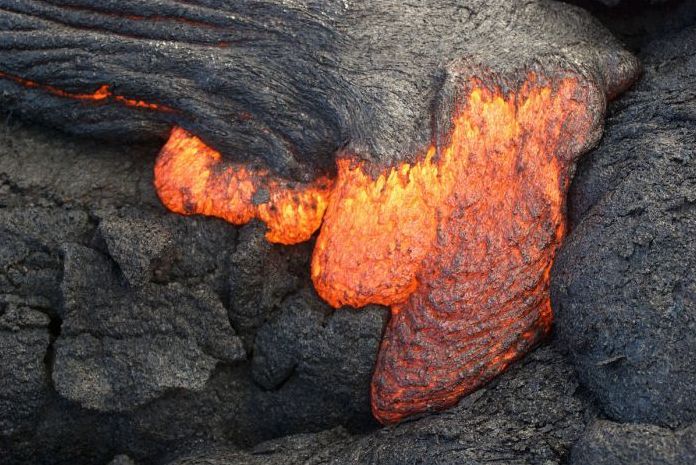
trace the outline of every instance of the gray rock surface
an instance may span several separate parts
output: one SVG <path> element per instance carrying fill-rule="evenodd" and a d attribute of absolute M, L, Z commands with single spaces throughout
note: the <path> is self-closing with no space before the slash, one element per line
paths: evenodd
<path fill-rule="evenodd" d="M 570 463 L 574 465 L 684 465 L 696 463 L 696 424 L 682 430 L 674 431 L 652 425 L 632 424 L 622 424 L 605 421 L 598 421 L 590 426 L 573 448 Z"/>
<path fill-rule="evenodd" d="M 165 260 L 165 254 L 170 256 L 173 252 L 172 236 L 168 230 L 156 222 L 141 215 L 119 216 L 114 215 L 104 218 L 99 225 L 99 233 L 104 240 L 108 253 L 118 265 L 130 285 L 135 286 L 151 281 L 154 270 L 158 262 Z"/>
<path fill-rule="evenodd" d="M 696 97 L 696 30 L 693 26 L 677 34 L 655 41 L 642 51 L 645 73 L 641 82 L 615 104 L 601 144 L 580 166 L 570 196 L 572 230 L 557 258 L 552 275 L 552 299 L 556 315 L 556 329 L 561 343 L 568 348 L 583 384 L 595 395 L 609 417 L 621 421 L 654 423 L 665 426 L 683 426 L 696 420 L 696 283 L 693 278 L 696 261 Z"/>
<path fill-rule="evenodd" d="M 136 464 L 129 456 L 125 455 L 122 454 L 115 457 L 114 458 L 110 463 L 109 461 L 109 465 L 136 465 Z"/>
<path fill-rule="evenodd" d="M 491 463 L 552 465 L 562 463 L 569 449 L 582 432 L 587 407 L 576 391 L 577 386 L 572 370 L 558 353 L 547 346 L 535 352 L 487 387 L 462 400 L 458 406 L 450 410 L 382 429 L 363 436 L 350 436 L 341 430 L 285 438 L 261 444 L 247 451 L 219 448 L 185 454 L 170 465 L 219 465 L 232 463 L 242 465 L 288 465 L 300 463 L 311 465 L 422 464 Z"/>
<path fill-rule="evenodd" d="M 0 393 L 0 436 L 11 436 L 31 428 L 38 417 L 38 412 L 49 399 L 49 391 L 47 383 L 47 372 L 44 361 L 50 341 L 48 316 L 39 311 L 0 296 L 0 378 L 2 382 L 2 389 Z"/>
<path fill-rule="evenodd" d="M 56 358 L 53 377 L 57 391 L 63 396 L 88 408 L 107 411 L 132 409 L 174 388 L 202 390 L 218 361 L 236 362 L 246 358 L 241 342 L 230 326 L 225 309 L 213 294 L 204 288 L 188 290 L 177 284 L 163 286 L 152 284 L 142 288 L 130 288 L 117 272 L 115 264 L 98 252 L 80 245 L 67 244 L 64 248 L 63 296 L 64 304 L 61 334 L 56 343 Z"/>
<path fill-rule="evenodd" d="M 229 274 L 229 314 L 231 322 L 239 331 L 249 350 L 253 344 L 255 334 L 259 327 L 275 313 L 284 299 L 297 291 L 309 281 L 309 259 L 311 255 L 312 243 L 305 243 L 294 246 L 284 246 L 269 243 L 264 236 L 266 228 L 261 223 L 255 222 L 241 228 L 237 247 L 231 255 L 230 260 L 231 264 Z"/>

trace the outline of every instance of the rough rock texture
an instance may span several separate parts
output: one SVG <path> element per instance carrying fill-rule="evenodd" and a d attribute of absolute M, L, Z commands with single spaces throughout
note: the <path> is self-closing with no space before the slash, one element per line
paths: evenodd
<path fill-rule="evenodd" d="M 311 290 L 307 276 L 310 247 L 269 247 L 257 224 L 240 230 L 219 220 L 181 217 L 163 212 L 152 188 L 152 155 L 158 148 L 135 146 L 117 148 L 69 138 L 42 128 L 26 128 L 12 121 L 0 130 L 0 345 L 3 349 L 0 384 L 0 455 L 5 463 L 106 463 L 119 453 L 149 463 L 175 447 L 199 440 L 248 446 L 276 436 L 343 425 L 362 432 L 376 427 L 369 411 L 369 380 L 386 316 L 386 308 L 330 311 Z M 266 370 L 275 377 L 284 355 L 279 338 L 292 339 L 293 366 L 276 385 L 252 373 Z M 295 305 L 316 309 L 311 315 L 319 337 L 310 340 L 295 333 L 306 321 L 287 309 Z M 254 324 L 243 325 L 237 314 L 243 302 L 254 314 Z M 238 325 L 248 344 L 249 354 L 244 362 L 235 333 Z M 287 328 L 278 328 L 278 321 L 287 321 Z"/>
<path fill-rule="evenodd" d="M 377 352 L 388 313 L 386 309 L 374 306 L 356 310 L 343 309 L 334 312 L 323 302 L 300 294 L 286 300 L 277 317 L 260 328 L 256 337 L 251 368 L 253 380 L 266 389 L 276 389 L 287 382 L 285 389 L 296 389 L 302 386 L 323 386 L 330 390 L 336 406 L 330 414 L 338 422 L 342 418 L 357 418 L 370 416 L 368 384 L 373 371 L 374 361 L 372 357 L 365 357 L 366 353 L 371 354 Z M 324 402 L 321 389 L 311 388 L 317 397 L 312 402 Z M 303 398 L 310 398 L 310 393 L 301 393 L 297 394 Z"/>
<path fill-rule="evenodd" d="M 84 246 L 68 244 L 64 246 L 64 266 L 62 290 L 64 305 L 61 314 L 63 321 L 60 337 L 55 345 L 56 355 L 53 377 L 57 391 L 65 398 L 76 401 L 88 408 L 107 411 L 131 409 L 157 397 L 168 390 L 176 388 L 199 390 L 203 388 L 218 361 L 232 363 L 246 358 L 241 341 L 230 326 L 225 309 L 211 291 L 205 288 L 186 289 L 178 284 L 163 286 L 153 284 L 140 289 L 133 289 L 124 284 L 108 258 Z"/>
<path fill-rule="evenodd" d="M 655 39 L 689 26 L 696 22 L 696 4 L 690 0 L 670 0 L 666 1 L 636 0 L 623 1 L 613 8 L 596 7 L 603 0 L 571 0 L 570 3 L 574 3 L 590 11 L 625 44 L 634 52 L 638 51 Z"/>
<path fill-rule="evenodd" d="M 0 436 L 9 436 L 32 428 L 39 411 L 48 398 L 48 389 L 46 385 L 47 370 L 44 364 L 44 358 L 47 353 L 50 337 L 48 328 L 49 318 L 44 313 L 13 301 L 5 296 L 0 296 L 0 369 L 0 379 L 2 379 L 2 389 L 0 393 Z"/>
<path fill-rule="evenodd" d="M 576 385 L 572 372 L 559 354 L 547 347 L 537 351 L 489 386 L 466 398 L 456 407 L 448 411 L 380 430 L 362 437 L 351 437 L 339 430 L 287 438 L 261 444 L 245 452 L 224 448 L 189 454 L 171 463 L 177 465 L 228 464 L 252 465 L 298 464 L 402 464 L 407 463 L 438 464 L 471 463 L 542 464 L 559 464 L 584 427 L 583 417 L 586 407 L 576 392 Z"/>
<path fill-rule="evenodd" d="M 110 463 L 109 461 L 109 465 L 136 465 L 135 462 L 126 455 L 117 455 Z"/>
<path fill-rule="evenodd" d="M 590 426 L 573 448 L 570 463 L 576 465 L 680 465 L 696 463 L 696 425 L 678 431 L 674 431 L 650 425 L 632 424 L 620 424 L 607 421 L 598 421 Z"/>
<path fill-rule="evenodd" d="M 231 267 L 229 278 L 229 318 L 240 332 L 247 346 L 251 349 L 256 331 L 266 320 L 270 314 L 277 310 L 283 300 L 308 282 L 309 270 L 309 259 L 311 252 L 311 244 L 305 244 L 289 247 L 269 243 L 264 236 L 265 228 L 260 223 L 254 222 L 241 229 L 238 245 L 230 257 Z"/>
<path fill-rule="evenodd" d="M 674 427 L 696 421 L 696 367 L 692 361 L 696 349 L 696 284 L 692 278 L 696 260 L 696 95 L 696 28 L 690 27 L 679 33 L 654 42 L 641 51 L 646 75 L 637 87 L 616 103 L 601 144 L 580 168 L 570 195 L 571 219 L 575 226 L 558 257 L 553 271 L 552 298 L 556 312 L 556 326 L 559 338 L 569 350 L 583 383 L 594 393 L 608 416 L 616 420 L 652 423 Z"/>
<path fill-rule="evenodd" d="M 232 159 L 256 161 L 298 181 L 314 178 L 319 171 L 333 170 L 334 153 L 344 147 L 366 159 L 388 164 L 416 155 L 433 141 L 445 146 L 459 77 L 498 75 L 511 87 L 532 70 L 549 75 L 563 69 L 576 71 L 613 96 L 632 80 L 636 61 L 584 11 L 558 2 L 539 0 L 519 4 L 503 0 L 466 2 L 431 0 L 421 2 L 314 0 L 230 2 L 156 0 L 148 3 L 134 0 L 78 1 L 1 0 L 0 5 L 0 62 L 2 101 L 22 115 L 75 133 L 130 139 L 165 135 L 173 123 L 186 128 Z"/>
<path fill-rule="evenodd" d="M 168 259 L 170 255 L 176 253 L 172 246 L 172 236 L 169 230 L 152 221 L 144 215 L 130 216 L 114 216 L 103 218 L 99 225 L 99 232 L 105 243 L 108 253 L 118 265 L 120 270 L 131 286 L 139 286 L 153 279 L 153 275 L 158 263 Z"/>

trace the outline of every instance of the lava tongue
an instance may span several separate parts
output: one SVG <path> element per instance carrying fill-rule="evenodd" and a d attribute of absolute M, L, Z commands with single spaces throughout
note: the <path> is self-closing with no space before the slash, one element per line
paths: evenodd
<path fill-rule="evenodd" d="M 314 252 L 312 275 L 318 293 L 333 306 L 378 303 L 392 306 L 392 317 L 382 343 L 372 383 L 373 414 L 383 423 L 395 422 L 411 414 L 448 407 L 495 376 L 532 347 L 550 330 L 552 318 L 548 292 L 550 266 L 564 232 L 565 194 L 570 166 L 594 129 L 590 110 L 593 86 L 581 85 L 577 76 L 544 83 L 531 73 L 516 91 L 507 93 L 475 82 L 454 121 L 450 142 L 436 158 L 433 147 L 420 161 L 392 169 L 375 179 L 365 173 L 359 163 L 339 163 L 339 174 Z"/>

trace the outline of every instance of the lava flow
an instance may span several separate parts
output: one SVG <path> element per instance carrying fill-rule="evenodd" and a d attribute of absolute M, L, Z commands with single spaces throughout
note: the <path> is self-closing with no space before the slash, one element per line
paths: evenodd
<path fill-rule="evenodd" d="M 499 374 L 541 340 L 551 329 L 552 317 L 548 291 L 550 267 L 565 230 L 565 200 L 570 168 L 596 123 L 588 110 L 591 91 L 574 76 L 547 82 L 530 73 L 523 85 L 508 93 L 472 80 L 468 94 L 455 116 L 449 144 L 438 151 L 433 146 L 415 161 L 384 170 L 377 178 L 359 158 L 346 153 L 338 158 L 338 174 L 334 183 L 323 178 L 310 185 L 289 186 L 264 171 L 254 171 L 240 164 L 228 163 L 196 137 L 176 128 L 162 151 L 155 167 L 155 184 L 162 200 L 172 211 L 220 216 L 237 225 L 259 217 L 269 226 L 268 240 L 290 244 L 307 239 L 321 226 L 312 260 L 312 278 L 318 294 L 335 308 L 345 305 L 359 307 L 372 303 L 390 306 L 393 314 L 381 344 L 371 388 L 373 414 L 383 423 L 393 423 L 415 413 L 445 408 Z M 267 202 L 258 204 L 253 199 L 260 189 L 268 191 Z"/>
<path fill-rule="evenodd" d="M 255 218 L 264 221 L 268 228 L 266 236 L 269 241 L 285 244 L 294 244 L 308 240 L 319 227 L 327 205 L 332 182 L 325 178 L 320 178 L 310 184 L 293 183 L 271 176 L 268 170 L 251 169 L 242 164 L 235 164 L 224 161 L 219 152 L 208 147 L 201 139 L 176 126 L 172 131 L 169 139 L 158 157 L 154 172 L 154 183 L 161 201 L 172 211 L 186 215 L 199 214 L 218 217 L 234 224 L 244 224 Z"/>
<path fill-rule="evenodd" d="M 432 146 L 420 161 L 393 168 L 375 179 L 367 174 L 362 164 L 353 162 L 350 156 L 339 159 L 337 180 L 313 254 L 312 279 L 319 294 L 334 307 L 375 303 L 391 306 L 392 316 L 382 341 L 371 387 L 373 414 L 383 423 L 393 423 L 415 413 L 447 408 L 503 371 L 514 360 L 525 354 L 550 331 L 552 319 L 548 288 L 551 264 L 564 232 L 564 205 L 571 164 L 594 124 L 586 106 L 588 90 L 571 77 L 544 84 L 532 74 L 517 91 L 506 94 L 477 82 L 471 82 L 471 91 L 454 120 L 450 143 L 438 152 Z"/>

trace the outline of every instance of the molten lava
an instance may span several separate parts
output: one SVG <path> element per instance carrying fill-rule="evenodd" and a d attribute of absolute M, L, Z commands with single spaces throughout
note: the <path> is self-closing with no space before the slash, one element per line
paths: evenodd
<path fill-rule="evenodd" d="M 312 278 L 319 294 L 333 306 L 378 303 L 392 307 L 392 316 L 382 342 L 372 382 L 372 405 L 375 416 L 384 423 L 396 422 L 413 413 L 445 408 L 491 379 L 536 344 L 551 329 L 552 317 L 548 291 L 550 267 L 564 232 L 564 202 L 570 164 L 591 128 L 592 120 L 586 108 L 584 90 L 573 77 L 544 85 L 533 75 L 514 93 L 506 94 L 474 81 L 467 101 L 454 120 L 450 143 L 438 153 L 432 146 L 420 161 L 390 169 L 375 179 L 348 156 L 339 159 L 336 184 L 315 248 L 312 264 Z"/>
<path fill-rule="evenodd" d="M 595 124 L 588 110 L 591 89 L 572 76 L 547 83 L 531 73 L 524 84 L 509 93 L 474 80 L 454 119 L 449 144 L 439 150 L 433 146 L 414 162 L 383 170 L 377 178 L 359 158 L 346 153 L 338 158 L 338 174 L 335 183 L 323 178 L 310 185 L 291 185 L 266 172 L 227 162 L 195 136 L 175 128 L 155 167 L 155 184 L 162 201 L 174 212 L 218 216 L 238 225 L 258 217 L 269 226 L 268 240 L 291 244 L 305 240 L 321 226 L 312 261 L 312 278 L 318 294 L 335 308 L 346 305 L 358 307 L 373 303 L 391 306 L 392 316 L 382 342 L 371 387 L 373 414 L 383 423 L 396 422 L 411 414 L 445 408 L 499 374 L 541 340 L 551 329 L 552 317 L 548 288 L 552 261 L 565 231 L 564 204 L 571 166 Z M 267 192 L 265 203 L 253 200 L 260 190 Z"/>
<path fill-rule="evenodd" d="M 327 178 L 321 178 L 310 184 L 291 183 L 271 176 L 268 170 L 254 170 L 243 165 L 226 162 L 218 152 L 205 145 L 203 141 L 180 128 L 174 128 L 167 143 L 162 150 L 155 165 L 155 186 L 162 202 L 172 211 L 186 215 L 197 214 L 219 217 L 234 224 L 244 224 L 255 218 L 264 221 L 268 228 L 267 239 L 272 242 L 292 244 L 308 240 L 321 224 L 322 218 L 327 206 L 332 183 Z"/>

